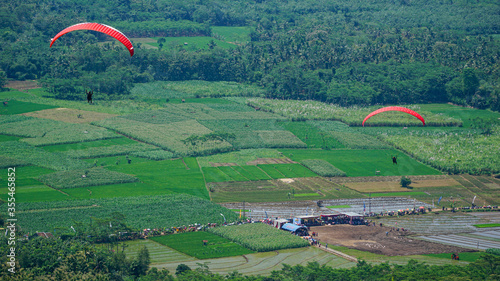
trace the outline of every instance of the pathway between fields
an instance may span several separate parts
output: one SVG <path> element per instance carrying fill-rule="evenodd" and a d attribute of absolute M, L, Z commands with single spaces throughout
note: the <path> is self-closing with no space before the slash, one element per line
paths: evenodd
<path fill-rule="evenodd" d="M 337 256 L 345 259 L 352 262 L 358 262 L 358 260 L 357 258 L 335 250 L 330 248 L 326 248 L 323 244 L 323 246 L 319 246 L 318 244 L 318 248 L 322 250 L 333 254 Z"/>

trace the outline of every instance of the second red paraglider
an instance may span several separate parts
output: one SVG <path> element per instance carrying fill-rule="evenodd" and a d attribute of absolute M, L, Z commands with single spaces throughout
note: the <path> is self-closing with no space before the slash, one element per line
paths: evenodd
<path fill-rule="evenodd" d="M 396 106 L 391 106 L 387 107 L 381 108 L 372 112 L 365 117 L 362 123 L 363 127 L 365 122 L 365 121 L 377 114 L 388 111 L 399 111 L 407 113 L 412 115 L 418 118 L 423 124 L 425 127 L 425 121 L 423 117 L 421 115 L 414 111 L 410 109 L 402 107 Z"/>
<path fill-rule="evenodd" d="M 130 40 L 121 32 L 113 27 L 102 24 L 96 23 L 79 23 L 66 28 L 58 33 L 55 37 L 51 39 L 50 48 L 54 42 L 60 37 L 65 34 L 72 31 L 79 30 L 91 30 L 100 32 L 104 33 L 113 37 L 122 43 L 129 51 L 132 57 L 134 53 L 134 49 L 132 44 Z"/>

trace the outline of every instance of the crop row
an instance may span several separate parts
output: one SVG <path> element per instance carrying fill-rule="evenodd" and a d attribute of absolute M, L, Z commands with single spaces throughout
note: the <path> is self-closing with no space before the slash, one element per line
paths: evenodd
<path fill-rule="evenodd" d="M 233 241 L 247 248 L 257 251 L 262 252 L 293 248 L 305 247 L 309 245 L 307 241 L 286 231 L 283 231 L 266 224 L 256 223 L 254 224 L 248 224 L 218 227 L 209 229 L 209 231 L 213 233 Z"/>
<path fill-rule="evenodd" d="M 95 122 L 96 125 L 108 128 L 116 131 L 138 140 L 161 147 L 167 150 L 172 151 L 179 155 L 192 155 L 207 154 L 217 152 L 224 152 L 232 147 L 227 141 L 210 141 L 201 143 L 193 146 L 183 141 L 191 136 L 201 136 L 213 132 L 203 126 L 195 120 L 190 120 L 165 124 L 153 124 L 120 118 L 111 118 Z"/>
<path fill-rule="evenodd" d="M 27 117 L 28 118 L 14 119 L 10 120 L 19 120 L 14 122 L 7 122 L 0 124 L 0 133 L 2 134 L 18 136 L 28 138 L 21 141 L 37 146 L 71 143 L 120 137 L 109 130 L 86 124 L 73 124 L 46 119 L 42 119 Z"/>
<path fill-rule="evenodd" d="M 97 168 L 78 170 L 64 171 L 43 175 L 38 177 L 39 180 L 49 186 L 57 189 L 85 187 L 94 186 L 105 185 L 135 182 L 139 180 L 131 175 L 108 170 L 99 167 Z"/>
<path fill-rule="evenodd" d="M 149 144 L 139 143 L 135 143 L 133 144 L 116 145 L 108 146 L 102 146 L 86 148 L 87 149 L 68 150 L 61 153 L 73 158 L 91 158 L 113 156 L 126 155 L 135 152 L 143 152 L 155 150 L 158 150 L 159 148 Z"/>
<path fill-rule="evenodd" d="M 193 224 L 223 223 L 224 219 L 222 213 L 228 222 L 236 221 L 238 217 L 236 213 L 205 199 L 185 194 L 168 194 L 170 195 L 123 197 L 96 199 L 74 200 L 61 201 L 20 203 L 16 205 L 16 215 L 22 229 L 28 232 L 43 231 L 52 231 L 56 228 L 63 228 L 69 231 L 71 226 L 78 222 L 88 222 L 92 217 L 99 218 L 109 217 L 112 213 L 117 212 L 126 216 L 125 222 L 134 229 L 155 228 L 167 228 Z"/>
<path fill-rule="evenodd" d="M 341 121 L 351 126 L 361 126 L 363 119 L 371 112 L 381 107 L 380 106 L 364 107 L 353 106 L 351 107 L 342 107 L 337 105 L 324 103 L 316 101 L 278 100 L 258 98 L 251 98 L 246 101 L 251 106 L 260 108 L 267 111 L 276 113 L 293 120 L 336 120 Z M 371 118 L 366 122 L 366 126 L 392 126 L 396 125 L 415 126 L 422 126 L 421 122 L 415 118 L 407 114 L 399 112 L 388 112 L 386 113 L 377 115 Z M 433 126 L 461 126 L 463 122 L 454 118 L 419 110 L 419 106 L 408 106 L 408 108 L 418 111 L 424 118 L 427 124 Z"/>
<path fill-rule="evenodd" d="M 500 135 L 494 135 L 490 136 L 478 135 L 475 136 L 448 135 L 440 137 L 408 136 L 388 136 L 386 140 L 398 148 L 403 150 L 414 157 L 427 164 L 450 173 L 462 173 L 479 174 L 500 173 Z"/>
<path fill-rule="evenodd" d="M 151 160 L 163 160 L 170 159 L 174 157 L 174 154 L 171 152 L 163 150 L 159 150 L 137 151 L 131 153 L 132 157 L 133 156 L 144 158 Z"/>
<path fill-rule="evenodd" d="M 324 160 L 318 159 L 306 159 L 301 161 L 302 164 L 317 174 L 321 176 L 328 177 L 345 177 L 346 173 L 343 171 L 335 167 L 335 166 Z"/>
<path fill-rule="evenodd" d="M 54 153 L 48 152 L 40 148 L 34 147 L 22 142 L 14 141 L 10 141 L 6 142 L 0 142 L 0 155 L 13 159 L 21 160 L 30 164 L 55 170 L 63 171 L 66 170 L 71 170 L 88 168 L 92 166 L 91 164 L 78 159 L 74 159 L 60 153 Z"/>

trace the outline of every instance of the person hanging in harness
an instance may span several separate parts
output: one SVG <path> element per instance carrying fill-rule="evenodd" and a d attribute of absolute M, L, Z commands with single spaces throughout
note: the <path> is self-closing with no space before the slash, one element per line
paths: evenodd
<path fill-rule="evenodd" d="M 87 100 L 89 104 L 93 104 L 92 97 L 93 93 L 93 89 L 92 91 L 88 91 L 88 93 L 86 90 Z"/>
<path fill-rule="evenodd" d="M 391 156 L 393 163 L 393 165 L 397 165 L 397 156 Z"/>

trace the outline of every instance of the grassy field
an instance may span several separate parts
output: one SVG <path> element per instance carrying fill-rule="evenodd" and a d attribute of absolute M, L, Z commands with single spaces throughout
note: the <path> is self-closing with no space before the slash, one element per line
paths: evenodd
<path fill-rule="evenodd" d="M 230 42 L 234 44 L 240 44 L 245 43 L 250 41 L 250 34 L 252 31 L 251 27 L 244 26 L 238 27 L 240 26 L 229 27 L 231 26 L 213 26 L 211 27 L 213 35 L 212 36 L 220 39 L 226 42 Z"/>
<path fill-rule="evenodd" d="M 328 149 L 345 148 L 346 146 L 340 142 L 332 135 L 324 132 L 319 129 L 310 122 L 284 122 L 283 124 L 284 128 L 290 131 L 295 135 L 302 141 L 307 144 L 307 148 L 319 148 Z"/>
<path fill-rule="evenodd" d="M 480 258 L 484 255 L 484 252 L 464 252 L 462 253 L 458 253 L 461 261 L 473 262 Z M 440 254 L 427 254 L 423 256 L 440 258 L 445 259 L 451 259 L 451 257 L 453 253 L 444 253 Z"/>
<path fill-rule="evenodd" d="M 146 184 L 167 190 L 172 192 L 189 194 L 208 199 L 208 192 L 206 189 L 202 174 L 195 158 L 186 158 L 182 159 L 157 161 L 150 161 L 134 164 L 126 165 L 110 166 L 108 169 L 121 172 L 132 175 L 140 179 L 140 181 Z"/>
<path fill-rule="evenodd" d="M 95 112 L 83 110 L 74 109 L 66 108 L 57 108 L 53 109 L 48 109 L 32 112 L 22 114 L 28 116 L 39 118 L 49 119 L 59 121 L 71 123 L 88 123 L 116 116 L 116 114 L 111 114 Z"/>
<path fill-rule="evenodd" d="M 244 255 L 254 253 L 254 251 L 249 250 L 234 242 L 211 233 L 203 231 L 199 231 L 197 232 L 190 232 L 156 237 L 150 238 L 152 240 L 176 250 L 187 255 L 200 259 L 206 259 L 226 257 Z M 206 246 L 202 241 L 206 240 Z"/>
<path fill-rule="evenodd" d="M 6 101 L 8 105 L 1 105 L 0 108 L 0 115 L 10 115 L 19 114 L 36 111 L 53 108 L 57 107 L 56 106 L 40 104 L 15 100 L 8 100 L 10 101 Z"/>
<path fill-rule="evenodd" d="M 284 155 L 295 161 L 301 161 L 307 159 L 323 159 L 346 173 L 348 177 L 358 177 L 379 175 L 384 176 L 422 175 L 433 175 L 442 174 L 439 171 L 420 163 L 399 151 L 395 150 L 347 150 L 343 149 L 326 151 L 318 150 L 303 150 L 279 149 Z M 391 155 L 398 155 L 398 164 L 393 166 Z"/>
<path fill-rule="evenodd" d="M 163 49 L 179 49 L 179 48 L 193 51 L 203 49 L 208 49 L 209 45 L 212 41 L 216 46 L 221 48 L 228 49 L 235 48 L 236 45 L 207 36 L 202 36 L 190 37 L 162 37 L 166 41 L 163 45 Z M 161 37 L 152 37 L 156 41 L 146 43 L 146 44 L 159 48 L 157 41 Z"/>

